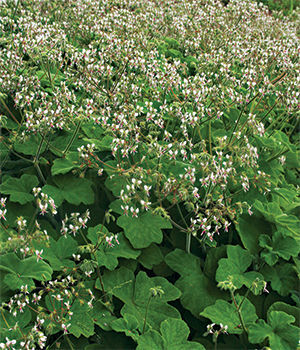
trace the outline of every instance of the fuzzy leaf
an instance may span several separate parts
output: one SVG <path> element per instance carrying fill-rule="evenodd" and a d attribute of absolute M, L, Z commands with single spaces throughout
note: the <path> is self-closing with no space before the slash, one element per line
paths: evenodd
<path fill-rule="evenodd" d="M 279 257 L 280 257 L 286 260 L 289 260 L 291 256 L 296 257 L 299 253 L 299 245 L 297 241 L 291 237 L 286 237 L 277 231 L 273 234 L 272 239 L 267 235 L 261 235 L 259 239 L 259 243 L 261 247 L 265 248 L 265 251 L 262 252 L 261 255 L 270 266 L 274 265 L 278 261 Z"/>
<path fill-rule="evenodd" d="M 243 249 L 239 246 L 227 246 L 227 254 L 228 258 L 224 258 L 219 261 L 219 266 L 216 273 L 216 281 L 221 282 L 227 281 L 231 279 L 234 286 L 238 289 L 244 285 L 251 289 L 252 283 L 256 280 L 263 280 L 263 276 L 259 273 L 254 271 L 249 272 L 245 272 L 252 262 L 252 256 L 248 251 Z M 260 292 L 256 289 L 252 290 L 256 295 Z"/>
<path fill-rule="evenodd" d="M 164 278 L 158 277 L 149 278 L 145 272 L 139 272 L 135 280 L 133 272 L 123 267 L 121 268 L 110 272 L 106 271 L 103 276 L 103 282 L 106 291 L 123 301 L 124 305 L 121 311 L 121 315 L 130 314 L 138 320 L 139 324 L 139 330 L 142 331 L 147 305 L 151 294 L 149 289 L 160 286 L 165 293 L 160 297 L 151 297 L 147 315 L 147 325 L 157 330 L 162 321 L 169 317 L 180 318 L 178 310 L 166 302 L 177 299 L 180 296 L 181 292 Z M 96 288 L 100 289 L 100 283 L 97 279 Z"/>
<path fill-rule="evenodd" d="M 142 250 L 142 254 L 139 257 L 139 261 L 144 267 L 148 269 L 152 269 L 154 265 L 156 265 L 160 264 L 163 260 L 163 255 L 160 248 L 155 244 L 151 244 L 150 246 Z"/>
<path fill-rule="evenodd" d="M 262 232 L 266 233 L 270 232 L 270 228 L 268 222 L 262 218 L 259 218 L 254 216 L 250 217 L 249 215 L 241 215 L 238 220 L 237 230 L 244 246 L 248 250 L 249 250 L 251 254 L 256 254 L 259 249 L 259 238 Z"/>
<path fill-rule="evenodd" d="M 139 256 L 140 252 L 141 251 L 133 249 L 127 239 L 125 238 L 122 232 L 118 234 L 118 238 L 119 244 L 115 244 L 113 247 L 109 247 L 105 242 L 100 245 L 96 253 L 97 259 L 99 266 L 106 266 L 109 270 L 113 270 L 117 267 L 118 263 L 118 258 L 135 259 Z M 88 237 L 93 244 L 97 244 L 99 237 L 98 231 L 102 230 L 102 234 L 109 234 L 109 233 L 106 227 L 102 225 L 98 225 L 88 229 Z"/>
<path fill-rule="evenodd" d="M 124 314 L 123 318 L 119 318 L 113 321 L 111 324 L 112 329 L 118 332 L 123 332 L 128 336 L 132 337 L 135 341 L 138 338 L 139 334 L 138 330 L 137 332 L 138 325 L 138 321 L 133 315 L 129 314 Z"/>
<path fill-rule="evenodd" d="M 72 170 L 73 169 L 79 167 L 79 162 L 78 153 L 76 152 L 71 152 L 67 154 L 66 158 L 59 158 L 55 159 L 51 168 L 51 174 L 54 176 L 60 174 L 65 174 Z"/>
<path fill-rule="evenodd" d="M 71 308 L 71 312 L 73 312 L 72 318 L 70 324 L 71 322 L 71 325 L 68 329 L 71 334 L 78 338 L 82 335 L 88 338 L 94 334 L 94 324 L 93 320 L 91 316 L 91 312 L 87 304 L 87 303 L 81 304 L 77 298 L 74 303 Z"/>
<path fill-rule="evenodd" d="M 165 258 L 167 265 L 182 276 L 176 281 L 175 286 L 181 290 L 182 294 L 180 300 L 184 308 L 188 309 L 194 316 L 199 317 L 200 312 L 204 310 L 204 308 L 215 303 L 218 298 L 222 298 L 223 294 L 203 273 L 200 266 L 200 259 L 179 249 L 175 249 L 174 251 L 168 254 Z"/>
<path fill-rule="evenodd" d="M 117 320 L 116 316 L 113 316 L 109 310 L 99 301 L 97 301 L 90 312 L 90 314 L 92 318 L 94 323 L 96 324 L 101 328 L 106 331 L 108 331 L 112 330 L 111 325 L 111 323 L 115 320 Z"/>
<path fill-rule="evenodd" d="M 217 324 L 221 323 L 228 326 L 228 333 L 233 334 L 242 334 L 243 332 L 240 326 L 241 322 L 238 315 L 237 310 L 233 302 L 230 303 L 224 300 L 218 299 L 215 304 L 206 308 L 201 314 L 203 316 L 209 318 L 213 322 Z M 258 318 L 256 314 L 255 307 L 250 301 L 246 298 L 241 307 L 241 312 L 244 322 L 247 327 L 255 322 Z M 236 301 L 238 305 L 239 305 L 243 298 L 242 296 L 236 295 Z"/>
<path fill-rule="evenodd" d="M 287 296 L 293 290 L 298 290 L 298 283 L 296 273 L 294 269 L 292 264 L 286 263 L 282 263 L 280 264 L 276 264 L 275 267 L 267 266 L 267 265 L 263 267 L 262 272 L 266 281 L 270 281 L 272 289 L 276 291 L 283 296 Z"/>
<path fill-rule="evenodd" d="M 294 325 L 299 325 L 300 323 L 300 315 L 298 307 L 287 304 L 283 302 L 275 302 L 270 306 L 268 310 L 268 314 L 272 311 L 281 311 L 286 313 L 287 314 L 292 315 L 295 319 Z"/>
<path fill-rule="evenodd" d="M 255 344 L 262 343 L 267 337 L 272 350 L 293 350 L 297 348 L 300 329 L 298 327 L 291 325 L 295 320 L 293 316 L 289 315 L 284 312 L 280 311 L 271 311 L 268 315 L 268 324 L 263 320 L 259 320 L 256 324 L 250 325 L 249 330 L 249 341 Z"/>
<path fill-rule="evenodd" d="M 56 241 L 50 236 L 50 247 L 44 247 L 42 244 L 34 246 L 39 249 L 43 249 L 43 255 L 42 253 L 43 258 L 49 261 L 50 265 L 54 271 L 59 271 L 65 267 L 74 267 L 75 263 L 71 260 L 67 258 L 71 257 L 77 250 L 77 243 L 72 237 L 69 236 L 65 237 L 60 237 L 58 241 Z"/>
<path fill-rule="evenodd" d="M 133 218 L 125 215 L 118 217 L 117 224 L 124 229 L 125 236 L 128 238 L 133 247 L 137 249 L 144 248 L 148 247 L 153 242 L 157 243 L 161 243 L 163 238 L 163 234 L 161 229 L 172 228 L 171 223 L 167 220 L 157 215 L 148 212 L 142 214 L 137 218 Z"/>
<path fill-rule="evenodd" d="M 60 206 L 63 200 L 75 205 L 79 205 L 80 203 L 87 204 L 92 204 L 94 201 L 94 193 L 91 187 L 93 183 L 89 180 L 84 178 L 76 178 L 71 176 L 65 175 L 60 175 L 52 179 L 56 185 L 56 186 L 46 184 L 48 185 L 43 186 L 42 191 L 52 197 L 57 206 Z"/>
<path fill-rule="evenodd" d="M 45 281 L 50 280 L 53 272 L 51 268 L 48 264 L 43 261 L 37 261 L 36 257 L 33 256 L 22 260 L 19 259 L 15 253 L 9 253 L 4 255 L 0 256 L 0 267 L 1 275 L 7 273 L 15 276 L 6 277 L 6 283 L 14 281 L 14 283 L 7 286 L 14 290 L 18 286 L 19 289 L 21 285 L 29 284 L 34 286 L 33 279 L 40 281 Z"/>
<path fill-rule="evenodd" d="M 190 332 L 189 328 L 186 323 L 182 320 L 169 318 L 161 323 L 160 330 L 161 335 L 158 332 L 151 330 L 146 333 L 138 338 L 138 345 L 137 350 L 151 349 L 160 350 L 206 350 L 200 343 L 187 341 Z"/>
<path fill-rule="evenodd" d="M 0 191 L 4 194 L 10 194 L 10 201 L 15 202 L 19 202 L 17 203 L 24 204 L 33 201 L 35 197 L 31 193 L 33 188 L 37 186 L 39 182 L 36 176 L 24 174 L 20 178 L 16 178 L 10 177 L 0 185 Z"/>
<path fill-rule="evenodd" d="M 18 142 L 14 143 L 14 150 L 18 152 L 26 155 L 30 155 L 35 156 L 39 147 L 41 140 L 41 136 L 37 135 L 30 135 L 26 140 L 25 142 Z M 45 151 L 46 147 L 46 143 L 44 141 L 43 143 L 40 150 L 40 154 L 41 154 Z"/>

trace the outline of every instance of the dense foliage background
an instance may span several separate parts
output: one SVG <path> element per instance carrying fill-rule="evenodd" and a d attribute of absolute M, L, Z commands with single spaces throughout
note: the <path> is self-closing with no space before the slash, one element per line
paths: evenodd
<path fill-rule="evenodd" d="M 222 1 L 94 0 L 20 0 L 0 2 L 0 38 L 1 178 L 0 193 L 1 349 L 136 349 L 140 350 L 213 349 L 251 349 L 296 350 L 299 342 L 299 200 L 297 196 L 299 181 L 297 144 L 298 138 L 299 70 L 296 3 L 290 2 L 285 14 L 292 14 L 293 20 L 256 2 L 232 0 L 225 5 Z"/>

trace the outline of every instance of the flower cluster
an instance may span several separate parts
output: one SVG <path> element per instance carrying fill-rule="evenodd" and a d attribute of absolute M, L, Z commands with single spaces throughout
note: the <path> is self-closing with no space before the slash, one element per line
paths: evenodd
<path fill-rule="evenodd" d="M 86 228 L 86 224 L 90 217 L 90 214 L 88 209 L 84 214 L 80 215 L 80 213 L 71 213 L 69 217 L 66 215 L 64 219 L 62 221 L 61 234 L 66 237 L 68 233 L 72 233 L 75 236 L 80 229 L 85 228 Z"/>
<path fill-rule="evenodd" d="M 46 194 L 42 192 L 40 191 L 42 191 L 40 187 L 36 188 L 33 188 L 33 192 L 35 197 L 37 197 L 37 205 L 40 211 L 40 214 L 43 215 L 49 210 L 52 215 L 56 215 L 57 213 L 56 207 L 53 199 Z"/>

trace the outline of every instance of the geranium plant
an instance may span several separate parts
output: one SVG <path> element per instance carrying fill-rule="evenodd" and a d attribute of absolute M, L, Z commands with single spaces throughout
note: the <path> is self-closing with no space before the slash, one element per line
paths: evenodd
<path fill-rule="evenodd" d="M 298 344 L 299 268 L 298 173 L 297 140 L 299 96 L 297 12 L 293 16 L 294 22 L 284 16 L 274 17 L 264 5 L 249 0 L 213 1 L 67 0 L 43 1 L 22 0 L 17 2 L 5 1 L 0 4 L 0 19 L 1 193 L 0 211 L 1 331 L 0 348 L 5 349 L 184 349 L 254 349 L 295 350 Z"/>

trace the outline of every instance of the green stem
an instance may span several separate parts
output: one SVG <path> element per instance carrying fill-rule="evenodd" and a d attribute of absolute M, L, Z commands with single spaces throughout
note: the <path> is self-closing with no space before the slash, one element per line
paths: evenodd
<path fill-rule="evenodd" d="M 268 159 L 267 158 L 267 162 L 269 162 L 277 158 L 278 158 L 288 152 L 289 152 L 289 149 L 284 150 L 286 151 L 282 151 Z"/>
<path fill-rule="evenodd" d="M 44 185 L 46 184 L 46 182 L 45 177 L 44 177 L 39 165 L 38 162 L 34 161 L 34 167 L 35 167 L 40 178 Z"/>
<path fill-rule="evenodd" d="M 4 107 L 7 111 L 9 114 L 18 125 L 21 126 L 21 125 L 14 115 L 12 113 L 4 101 L 2 97 L 0 97 L 0 100 Z"/>
<path fill-rule="evenodd" d="M 243 330 L 247 335 L 247 330 L 242 316 L 240 307 L 239 306 L 236 301 L 234 294 L 234 293 L 231 289 L 230 291 L 230 295 L 231 293 L 232 300 L 237 310 L 238 314 L 241 324 Z"/>
<path fill-rule="evenodd" d="M 294 6 L 294 1 L 292 0 L 290 0 L 290 11 L 292 14 Z"/>
<path fill-rule="evenodd" d="M 72 343 L 71 342 L 67 335 L 66 334 L 66 339 L 68 343 L 68 345 L 69 345 L 71 350 L 75 350 Z"/>
<path fill-rule="evenodd" d="M 13 14 L 12 18 L 13 20 L 15 16 L 19 5 L 20 0 L 18 0 Z"/>
<path fill-rule="evenodd" d="M 105 292 L 104 286 L 101 274 L 97 259 L 96 254 L 93 252 L 91 252 L 91 254 L 94 260 L 97 264 L 96 268 L 97 276 L 98 276 L 102 291 L 103 295 L 104 298 L 107 303 L 107 296 Z M 86 238 L 81 229 L 79 229 L 79 231 L 83 239 L 87 245 L 89 244 L 88 240 Z"/>
<path fill-rule="evenodd" d="M 75 137 L 76 137 L 82 122 L 81 120 L 80 120 L 76 127 L 76 128 L 67 146 L 63 152 L 61 153 L 63 153 L 63 157 L 64 157 L 72 145 L 72 144 L 74 141 Z"/>
<path fill-rule="evenodd" d="M 187 233 L 186 242 L 186 251 L 189 255 L 190 254 L 191 240 L 191 232 L 189 232 Z"/>
<path fill-rule="evenodd" d="M 227 146 L 228 147 L 230 146 L 233 136 L 237 128 L 240 121 L 240 120 L 245 108 L 245 106 L 243 106 L 241 110 L 238 118 L 236 122 L 232 133 L 230 137 L 230 139 Z"/>
<path fill-rule="evenodd" d="M 190 254 L 191 240 L 191 232 L 187 232 L 186 241 L 186 251 L 189 255 Z M 179 212 L 180 216 L 182 220 L 186 226 L 187 230 L 188 228 L 188 226 L 178 203 L 176 203 L 177 208 Z"/>
<path fill-rule="evenodd" d="M 209 121 L 209 150 L 211 156 L 212 154 L 212 147 L 211 132 L 211 121 Z"/>
<path fill-rule="evenodd" d="M 147 316 L 150 303 L 152 296 L 153 295 L 150 295 L 146 306 L 146 310 L 145 314 L 143 327 L 142 334 L 144 334 L 146 325 Z"/>

